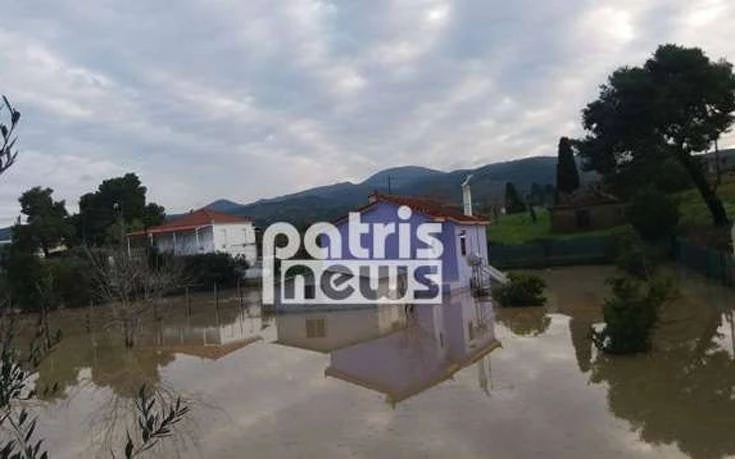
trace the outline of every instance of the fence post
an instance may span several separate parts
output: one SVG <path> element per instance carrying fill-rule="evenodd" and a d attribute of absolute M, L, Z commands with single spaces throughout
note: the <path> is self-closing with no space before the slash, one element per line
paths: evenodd
<path fill-rule="evenodd" d="M 187 316 L 191 316 L 191 303 L 189 293 L 189 288 L 188 283 L 185 287 L 185 299 L 187 312 Z"/>
<path fill-rule="evenodd" d="M 92 315 L 91 313 L 93 305 L 93 303 L 90 299 L 89 305 L 86 316 L 86 329 L 87 333 L 91 333 L 92 324 L 91 326 Z"/>

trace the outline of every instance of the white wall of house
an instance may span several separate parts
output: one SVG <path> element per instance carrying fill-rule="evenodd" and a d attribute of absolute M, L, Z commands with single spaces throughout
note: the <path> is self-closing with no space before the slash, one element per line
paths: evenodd
<path fill-rule="evenodd" d="M 242 256 L 252 265 L 257 258 L 255 228 L 251 222 L 243 223 L 216 224 L 212 226 L 213 233 L 214 251 L 228 253 L 235 257 Z"/>
<path fill-rule="evenodd" d="M 227 253 L 235 257 L 242 256 L 252 265 L 257 259 L 256 239 L 254 226 L 251 222 L 239 223 L 215 224 L 199 228 L 198 230 L 189 230 L 172 233 L 154 234 L 154 241 L 159 250 L 163 252 L 172 252 L 177 255 L 190 255 L 204 253 Z"/>
<path fill-rule="evenodd" d="M 163 252 L 172 252 L 178 255 L 189 255 L 201 253 L 211 253 L 215 252 L 215 248 L 213 240 L 211 227 L 203 227 L 197 231 L 191 230 L 169 233 L 158 234 L 154 235 L 154 241 L 159 250 Z"/>

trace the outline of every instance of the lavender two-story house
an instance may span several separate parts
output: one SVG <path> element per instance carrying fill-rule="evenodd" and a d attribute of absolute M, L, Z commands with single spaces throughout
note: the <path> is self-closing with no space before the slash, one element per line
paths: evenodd
<path fill-rule="evenodd" d="M 418 226 L 425 223 L 438 223 L 442 230 L 434 236 L 441 241 L 443 248 L 440 258 L 442 269 L 442 289 L 444 295 L 463 290 L 469 289 L 478 282 L 487 281 L 488 255 L 486 232 L 488 221 L 484 218 L 472 215 L 471 209 L 465 208 L 465 212 L 432 199 L 400 196 L 375 192 L 369 196 L 368 203 L 354 212 L 359 212 L 361 222 L 369 224 L 410 224 L 411 251 L 408 259 L 417 258 L 417 250 L 428 248 L 420 239 L 417 233 Z M 368 250 L 368 258 L 392 260 L 406 259 L 406 253 L 399 253 L 399 237 L 397 233 L 386 236 L 380 248 L 376 247 L 373 234 L 364 234 L 360 245 Z M 348 216 L 334 221 L 344 242 L 348 240 Z M 411 210 L 410 217 L 406 219 L 399 217 L 399 209 L 404 206 Z M 341 259 L 355 258 L 345 243 Z M 376 253 L 378 249 L 385 253 Z"/>

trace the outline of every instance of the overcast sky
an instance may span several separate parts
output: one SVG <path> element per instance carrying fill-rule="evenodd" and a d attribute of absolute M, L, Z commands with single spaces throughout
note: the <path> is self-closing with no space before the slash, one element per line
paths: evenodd
<path fill-rule="evenodd" d="M 347 180 L 358 181 L 385 167 L 412 164 L 447 170 L 542 154 L 555 154 L 558 136 L 579 134 L 580 109 L 596 95 L 598 85 L 619 65 L 640 65 L 659 43 L 672 42 L 703 47 L 710 57 L 735 60 L 735 4 L 732 0 L 588 1 L 578 0 L 464 1 L 432 0 L 357 1 L 187 0 L 181 1 L 121 0 L 0 0 L 0 93 L 6 94 L 24 114 L 19 131 L 22 158 L 0 180 L 0 224 L 10 223 L 18 213 L 17 196 L 33 185 L 51 186 L 73 212 L 82 193 L 94 190 L 101 180 L 130 171 L 137 172 L 149 189 L 149 196 L 172 212 L 195 208 L 221 197 L 246 202 L 318 185 Z M 732 135 L 723 144 L 735 144 Z"/>

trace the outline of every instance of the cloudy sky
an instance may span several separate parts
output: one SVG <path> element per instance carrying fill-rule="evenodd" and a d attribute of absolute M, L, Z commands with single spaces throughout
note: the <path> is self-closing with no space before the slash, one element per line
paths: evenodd
<path fill-rule="evenodd" d="M 198 207 L 220 197 L 246 202 L 332 182 L 363 179 L 384 167 L 413 164 L 446 170 L 541 154 L 554 154 L 558 136 L 579 134 L 579 110 L 595 96 L 597 87 L 616 66 L 641 63 L 662 42 L 701 46 L 712 57 L 735 61 L 735 3 L 730 0 L 659 0 L 651 1 L 535 0 L 505 1 L 397 0 L 344 1 L 312 0 L 182 0 L 178 1 L 122 0 L 0 0 L 0 88 L 24 114 L 19 131 L 22 159 L 0 180 L 0 224 L 10 223 L 18 213 L 17 198 L 22 191 L 34 185 L 52 186 L 73 212 L 80 194 L 95 189 L 101 180 L 134 170 L 148 187 L 150 197 L 173 212 Z M 735 144 L 732 136 L 723 143 Z"/>

